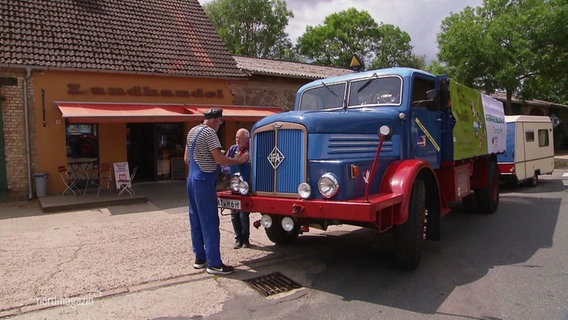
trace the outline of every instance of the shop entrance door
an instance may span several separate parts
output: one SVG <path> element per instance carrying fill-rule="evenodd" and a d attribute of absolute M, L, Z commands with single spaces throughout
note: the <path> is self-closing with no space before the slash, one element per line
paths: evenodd
<path fill-rule="evenodd" d="M 128 159 L 129 165 L 133 168 L 138 166 L 137 180 L 164 180 L 172 178 L 171 171 L 171 162 L 173 158 L 183 157 L 184 148 L 183 123 L 129 123 L 127 126 L 128 135 L 127 146 Z"/>
<path fill-rule="evenodd" d="M 153 141 L 153 123 L 127 123 L 127 160 L 131 168 L 138 167 L 136 179 L 139 181 L 142 180 L 154 180 L 153 170 L 154 172 L 154 159 L 155 147 Z"/>

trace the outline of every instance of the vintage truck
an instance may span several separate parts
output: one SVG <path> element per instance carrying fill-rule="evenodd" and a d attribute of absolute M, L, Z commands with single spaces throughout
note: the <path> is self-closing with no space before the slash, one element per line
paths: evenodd
<path fill-rule="evenodd" d="M 262 213 L 260 222 L 270 240 L 277 244 L 286 244 L 296 241 L 298 235 L 314 227 L 326 230 L 329 225 L 347 224 L 372 228 L 381 233 L 393 231 L 395 235 L 395 262 L 398 267 L 412 270 L 418 266 L 424 240 L 440 238 L 440 218 L 451 211 L 452 204 L 461 200 L 469 207 L 484 213 L 495 213 L 499 200 L 499 173 L 495 155 L 504 151 L 506 130 L 502 103 L 447 78 L 411 68 L 391 68 L 368 71 L 314 81 L 301 87 L 297 93 L 294 110 L 266 117 L 257 122 L 251 130 L 251 177 L 233 176 L 230 181 L 230 190 L 218 193 L 218 207 Z"/>

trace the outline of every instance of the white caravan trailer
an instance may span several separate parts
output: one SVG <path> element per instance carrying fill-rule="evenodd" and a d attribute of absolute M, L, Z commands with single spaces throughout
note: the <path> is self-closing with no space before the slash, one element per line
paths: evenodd
<path fill-rule="evenodd" d="M 514 116 L 505 116 L 505 120 L 507 125 L 507 130 L 506 153 L 498 155 L 498 165 L 501 176 L 501 180 L 516 183 L 526 182 L 529 186 L 536 186 L 538 183 L 538 175 L 551 174 L 554 168 L 553 130 L 551 121 L 549 117 L 545 116 L 516 115 Z"/>

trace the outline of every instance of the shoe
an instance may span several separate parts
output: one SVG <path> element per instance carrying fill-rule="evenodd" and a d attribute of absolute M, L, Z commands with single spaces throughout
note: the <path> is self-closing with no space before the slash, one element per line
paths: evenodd
<path fill-rule="evenodd" d="M 200 260 L 196 259 L 193 266 L 196 269 L 202 269 L 208 266 L 206 260 Z"/>
<path fill-rule="evenodd" d="M 222 264 L 221 266 L 217 267 L 207 267 L 206 272 L 210 274 L 217 274 L 226 275 L 230 274 L 234 272 L 234 267 Z"/>
<path fill-rule="evenodd" d="M 248 241 L 244 241 L 242 245 L 242 248 L 250 248 L 250 242 Z"/>
<path fill-rule="evenodd" d="M 238 249 L 242 247 L 243 245 L 243 243 L 237 240 L 234 245 L 233 249 Z"/>

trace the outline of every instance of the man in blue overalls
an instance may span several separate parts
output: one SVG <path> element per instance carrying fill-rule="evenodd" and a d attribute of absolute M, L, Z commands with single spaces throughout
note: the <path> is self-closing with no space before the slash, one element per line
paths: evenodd
<path fill-rule="evenodd" d="M 204 123 L 194 127 L 188 132 L 184 158 L 185 162 L 189 165 L 189 172 L 187 180 L 187 189 L 189 200 L 189 215 L 192 245 L 195 256 L 194 268 L 199 269 L 207 267 L 206 271 L 211 274 L 229 274 L 234 271 L 234 267 L 222 264 L 220 254 L 220 233 L 219 226 L 220 222 L 218 214 L 216 190 L 216 178 L 220 165 L 234 165 L 248 162 L 248 153 L 244 154 L 237 158 L 229 158 L 221 153 L 221 145 L 216 133 L 223 121 L 222 114 L 222 109 L 213 108 L 204 113 Z"/>

